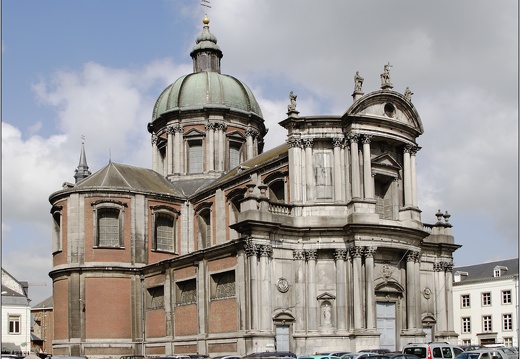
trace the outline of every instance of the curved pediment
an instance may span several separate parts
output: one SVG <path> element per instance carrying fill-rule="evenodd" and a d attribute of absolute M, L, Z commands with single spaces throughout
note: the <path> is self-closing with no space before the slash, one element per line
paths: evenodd
<path fill-rule="evenodd" d="M 375 280 L 375 286 L 374 288 L 375 292 L 386 293 L 403 294 L 405 291 L 404 287 L 399 283 L 393 279 L 391 278 L 386 278 L 380 277 Z"/>
<path fill-rule="evenodd" d="M 361 97 L 353 103 L 344 116 L 371 119 L 382 121 L 387 121 L 389 125 L 399 125 L 407 127 L 417 132 L 417 136 L 423 133 L 424 129 L 419 115 L 412 103 L 403 95 L 395 91 L 381 90 L 367 94 Z"/>

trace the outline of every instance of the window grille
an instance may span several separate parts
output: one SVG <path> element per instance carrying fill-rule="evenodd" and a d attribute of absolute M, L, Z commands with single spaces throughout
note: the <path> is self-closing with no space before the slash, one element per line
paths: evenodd
<path fill-rule="evenodd" d="M 120 235 L 119 210 L 114 208 L 102 208 L 98 210 L 98 246 L 105 247 L 120 247 Z"/>

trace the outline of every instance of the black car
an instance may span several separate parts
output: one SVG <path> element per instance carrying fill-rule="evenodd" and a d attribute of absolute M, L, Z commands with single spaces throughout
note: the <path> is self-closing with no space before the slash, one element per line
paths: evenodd
<path fill-rule="evenodd" d="M 283 352 L 262 352 L 249 354 L 241 358 L 281 358 L 279 357 L 288 358 L 296 358 L 296 354 L 295 354 L 291 352 L 281 351 Z"/>

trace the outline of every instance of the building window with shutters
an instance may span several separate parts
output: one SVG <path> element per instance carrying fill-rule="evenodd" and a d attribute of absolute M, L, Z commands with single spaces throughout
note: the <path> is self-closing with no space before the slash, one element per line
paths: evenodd
<path fill-rule="evenodd" d="M 124 247 L 123 237 L 124 219 L 124 210 L 127 204 L 116 200 L 99 200 L 91 203 L 94 211 L 94 238 L 95 247 L 104 248 L 120 248 Z"/>
<path fill-rule="evenodd" d="M 176 245 L 177 235 L 177 218 L 180 212 L 175 209 L 164 206 L 154 206 L 152 209 L 153 232 L 152 236 L 153 240 L 152 246 L 152 250 L 157 251 L 172 252 L 172 253 L 177 251 Z"/>

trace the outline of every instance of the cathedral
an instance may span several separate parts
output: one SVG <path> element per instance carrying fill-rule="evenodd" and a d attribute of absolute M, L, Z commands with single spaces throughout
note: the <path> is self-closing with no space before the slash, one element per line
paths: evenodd
<path fill-rule="evenodd" d="M 458 334 L 453 331 L 452 276 L 453 252 L 461 246 L 454 243 L 448 212 L 431 213 L 432 224 L 422 223 L 417 194 L 416 157 L 420 148 L 416 139 L 425 131 L 408 89 L 402 94 L 393 90 L 389 65 L 384 66 L 379 90 L 364 93 L 362 76 L 354 74 L 352 104 L 343 114 L 299 116 L 296 93 L 290 92 L 287 110 L 278 123 L 286 132 L 286 142 L 264 152 L 264 138 L 267 132 L 260 107 L 249 87 L 235 77 L 221 73 L 222 52 L 206 18 L 192 50 L 193 72 L 177 79 L 158 96 L 147 128 L 151 141 L 151 169 L 113 162 L 91 174 L 82 148 L 74 184 L 66 183 L 49 197 L 53 227 L 53 267 L 51 273 L 55 312 L 53 354 L 95 357 L 117 357 L 127 354 L 151 356 L 180 354 L 241 355 L 266 351 L 290 351 L 299 355 L 331 350 L 356 351 L 369 348 L 401 349 L 405 343 L 428 341 L 456 341 Z"/>

